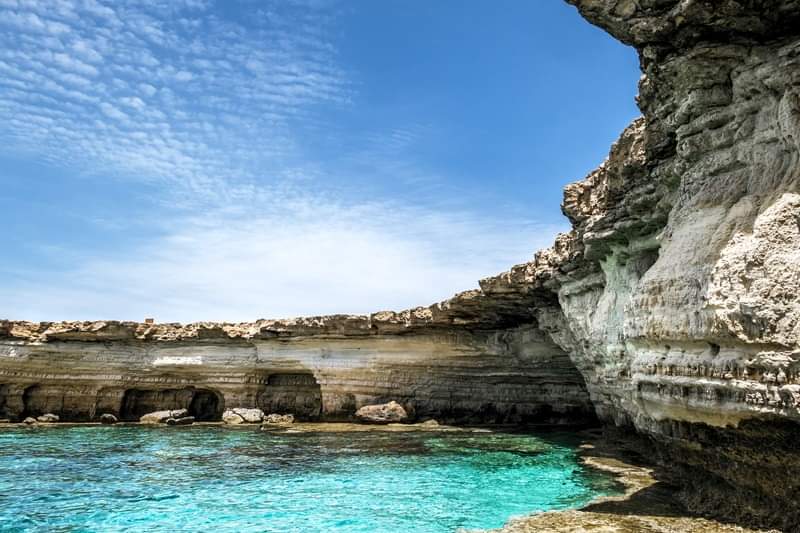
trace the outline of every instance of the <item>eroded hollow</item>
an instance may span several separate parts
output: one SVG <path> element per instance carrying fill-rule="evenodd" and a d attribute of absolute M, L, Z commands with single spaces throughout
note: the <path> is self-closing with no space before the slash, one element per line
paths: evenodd
<path fill-rule="evenodd" d="M 0 384 L 0 419 L 11 418 L 12 414 L 8 411 L 8 399 L 10 391 L 10 387 L 4 384 Z"/>
<path fill-rule="evenodd" d="M 165 410 L 188 409 L 189 415 L 200 421 L 212 421 L 221 419 L 223 407 L 223 402 L 219 394 L 211 390 L 189 387 L 178 389 L 160 389 L 156 390 L 142 389 L 127 389 L 123 395 L 119 413 L 122 420 L 132 421 L 137 420 L 143 415 L 151 412 Z"/>
<path fill-rule="evenodd" d="M 268 413 L 292 413 L 300 420 L 313 420 L 319 418 L 322 410 L 322 400 L 321 387 L 312 373 L 280 373 L 269 375 L 266 381 L 266 386 L 259 394 L 257 400 L 257 406 Z"/>

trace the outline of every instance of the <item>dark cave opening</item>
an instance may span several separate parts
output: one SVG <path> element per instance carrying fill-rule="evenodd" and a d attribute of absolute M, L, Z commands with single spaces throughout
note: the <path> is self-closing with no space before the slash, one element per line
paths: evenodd
<path fill-rule="evenodd" d="M 48 413 L 54 413 L 61 416 L 63 409 L 63 391 L 53 387 L 46 387 L 39 385 L 32 385 L 25 389 L 22 396 L 23 410 L 23 418 L 30 416 L 36 417 Z"/>
<path fill-rule="evenodd" d="M 0 419 L 11 418 L 11 415 L 8 411 L 8 407 L 9 385 L 0 384 Z"/>
<path fill-rule="evenodd" d="M 127 389 L 123 395 L 119 413 L 122 420 L 135 421 L 145 414 L 156 411 L 168 410 L 187 409 L 189 414 L 199 421 L 214 421 L 220 419 L 223 409 L 223 402 L 219 394 L 207 389 L 196 389 L 192 387 L 177 389 Z"/>
<path fill-rule="evenodd" d="M 322 410 L 322 400 L 321 387 L 312 373 L 280 373 L 268 375 L 266 386 L 259 394 L 257 400 L 257 407 L 261 408 L 265 413 L 291 413 L 301 420 L 314 420 L 319 418 Z"/>

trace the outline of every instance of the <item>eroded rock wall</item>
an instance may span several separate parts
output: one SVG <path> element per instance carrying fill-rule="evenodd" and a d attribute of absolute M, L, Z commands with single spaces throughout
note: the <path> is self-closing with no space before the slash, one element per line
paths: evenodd
<path fill-rule="evenodd" d="M 565 191 L 564 213 L 574 222 L 561 262 L 545 283 L 558 294 L 559 306 L 540 308 L 538 321 L 571 356 L 584 375 L 599 416 L 607 422 L 648 435 L 687 491 L 686 502 L 699 509 L 788 529 L 800 528 L 800 512 L 794 503 L 800 492 L 800 458 L 795 444 L 800 438 L 800 291 L 800 3 L 792 1 L 740 2 L 570 0 L 585 17 L 638 49 L 643 72 L 638 101 L 644 116 L 626 130 L 606 161 L 597 171 Z"/>
<path fill-rule="evenodd" d="M 15 419 L 51 411 L 67 420 L 93 420 L 107 412 L 132 421 L 150 410 L 186 408 L 199 419 L 218 419 L 225 407 L 258 407 L 267 412 L 291 412 L 301 419 L 347 420 L 362 406 L 396 399 L 415 417 L 455 422 L 570 422 L 594 419 L 582 377 L 563 350 L 533 325 L 494 331 L 456 331 L 425 327 L 378 333 L 368 317 L 326 317 L 295 322 L 229 325 L 157 326 L 130 323 L 14 324 L 0 342 L 0 416 Z"/>

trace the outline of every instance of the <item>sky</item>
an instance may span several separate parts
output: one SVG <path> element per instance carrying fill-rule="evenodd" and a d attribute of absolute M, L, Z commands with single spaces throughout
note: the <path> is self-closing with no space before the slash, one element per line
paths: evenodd
<path fill-rule="evenodd" d="M 41 321 L 80 320 L 235 321 L 336 313 L 364 313 L 426 305 L 478 286 L 476 281 L 526 261 L 569 226 L 560 211 L 563 185 L 581 179 L 601 162 L 623 128 L 639 114 L 634 101 L 639 72 L 636 54 L 584 20 L 562 0 L 216 0 L 0 0 L 0 224 L 4 229 L 0 257 L 0 318 Z"/>

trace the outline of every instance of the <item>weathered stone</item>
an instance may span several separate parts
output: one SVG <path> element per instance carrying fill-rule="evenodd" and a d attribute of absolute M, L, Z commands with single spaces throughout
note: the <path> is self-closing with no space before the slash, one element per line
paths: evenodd
<path fill-rule="evenodd" d="M 27 417 L 23 420 L 23 424 L 29 425 L 33 425 L 37 423 L 37 421 L 35 418 L 31 417 Z"/>
<path fill-rule="evenodd" d="M 51 413 L 47 413 L 36 417 L 36 421 L 43 423 L 54 423 L 59 422 L 59 416 L 56 415 Z"/>
<path fill-rule="evenodd" d="M 100 416 L 100 422 L 103 424 L 115 424 L 119 421 L 115 415 L 109 413 L 105 413 Z"/>
<path fill-rule="evenodd" d="M 356 418 L 361 422 L 375 424 L 381 424 L 405 422 L 408 418 L 407 412 L 400 404 L 395 401 L 391 401 L 384 404 L 368 405 L 358 409 L 355 414 Z"/>
<path fill-rule="evenodd" d="M 152 424 L 165 423 L 169 418 L 177 419 L 186 417 L 189 412 L 185 409 L 181 409 L 177 410 L 172 410 L 158 411 L 146 414 L 141 417 L 139 421 L 144 424 Z"/>
<path fill-rule="evenodd" d="M 261 409 L 253 408 L 243 408 L 239 408 L 229 409 L 224 412 L 221 419 L 227 424 L 258 423 L 260 423 L 264 417 L 264 413 Z"/>
<path fill-rule="evenodd" d="M 195 418 L 191 416 L 187 416 L 183 417 L 177 417 L 179 418 L 171 417 L 165 420 L 166 425 L 174 426 L 179 425 L 190 425 L 195 422 Z"/>
<path fill-rule="evenodd" d="M 268 415 L 264 417 L 263 424 L 268 425 L 289 425 L 294 423 L 294 416 L 291 414 L 273 414 Z"/>

